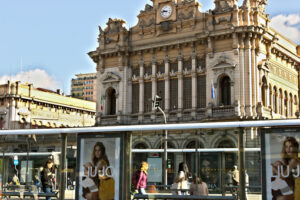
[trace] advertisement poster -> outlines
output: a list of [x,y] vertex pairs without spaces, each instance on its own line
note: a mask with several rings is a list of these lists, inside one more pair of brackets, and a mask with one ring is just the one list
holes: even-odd
[[88,199],[99,200],[103,199],[112,200],[116,200],[120,199],[121,167],[121,137],[107,137],[103,135],[98,135],[94,137],[79,137],[79,144],[80,148],[78,153],[79,159],[77,169],[79,175],[77,183],[77,199],[83,200]]
[[299,152],[300,134],[299,130],[293,129],[288,129],[284,130],[280,129],[275,129],[266,131],[264,137],[264,142],[262,142],[262,149],[264,152],[263,158],[264,158],[263,162],[264,178],[265,182],[264,193],[265,199],[269,200],[284,199],[300,199],[300,165]]
[[149,165],[148,174],[148,182],[162,182],[162,158],[148,158],[147,161]]

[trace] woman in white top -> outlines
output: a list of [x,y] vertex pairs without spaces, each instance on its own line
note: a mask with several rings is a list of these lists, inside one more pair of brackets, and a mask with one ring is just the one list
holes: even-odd
[[202,181],[202,179],[195,174],[193,177],[193,182],[190,187],[190,189],[191,195],[204,196],[208,196],[208,188],[206,183]]
[[188,168],[187,164],[185,162],[181,162],[179,165],[178,171],[178,175],[176,179],[177,186],[178,192],[177,190],[177,194],[182,195],[186,195],[189,193],[185,190],[189,189],[188,184],[189,171]]

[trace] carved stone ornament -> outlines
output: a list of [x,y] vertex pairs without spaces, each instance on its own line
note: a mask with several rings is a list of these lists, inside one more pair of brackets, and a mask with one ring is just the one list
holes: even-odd
[[173,77],[177,76],[177,74],[178,73],[174,72],[173,68],[170,72],[170,76]]
[[186,67],[183,71],[184,76],[185,75],[187,75],[191,74],[191,70],[188,70]]
[[155,75],[157,75],[157,79],[158,77],[159,79],[164,77],[164,73],[161,73],[160,71]]
[[100,35],[105,34],[117,33],[123,31],[124,31],[127,29],[123,26],[126,22],[124,20],[120,19],[112,19],[110,17],[107,23],[106,22],[107,26],[104,30],[104,32],[100,26],[99,25],[99,29]]
[[221,69],[230,68],[235,68],[237,64],[232,62],[232,60],[227,57],[228,56],[223,55],[221,56],[212,63],[212,65],[211,65],[213,70]]
[[132,77],[132,81],[138,81],[139,79],[139,77],[134,74]]
[[108,72],[99,80],[104,84],[108,83],[119,82],[121,79],[121,77],[112,72]]
[[145,73],[144,76],[144,80],[150,80],[151,79],[151,75],[150,75],[147,73]]

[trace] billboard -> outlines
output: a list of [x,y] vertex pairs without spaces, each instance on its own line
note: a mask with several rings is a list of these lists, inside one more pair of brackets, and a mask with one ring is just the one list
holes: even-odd
[[262,132],[262,154],[263,186],[263,199],[271,200],[280,199],[300,199],[300,164],[299,153],[300,133],[300,129],[292,128],[288,128],[284,129],[264,129]]
[[115,134],[99,134],[97,135],[93,134],[89,135],[85,134],[86,135],[78,135],[78,150],[77,154],[79,157],[77,160],[77,170],[76,199],[81,200],[89,199],[96,200],[104,199],[111,200],[116,200],[121,199],[122,191],[121,187],[122,177],[122,150],[123,140],[121,135]]

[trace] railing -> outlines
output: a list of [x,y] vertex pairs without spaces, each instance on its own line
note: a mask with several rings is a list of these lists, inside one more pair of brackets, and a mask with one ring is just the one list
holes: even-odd
[[198,200],[236,200],[236,197],[234,196],[205,196],[187,195],[168,195],[152,194],[148,194],[144,195],[140,194],[135,194],[133,198],[134,199],[167,199],[171,200],[172,199],[189,200],[197,199]]
[[213,117],[216,117],[220,115],[221,116],[233,116],[235,113],[235,109],[234,111],[235,107],[232,105],[225,105],[227,106],[223,106],[213,107],[212,109]]

